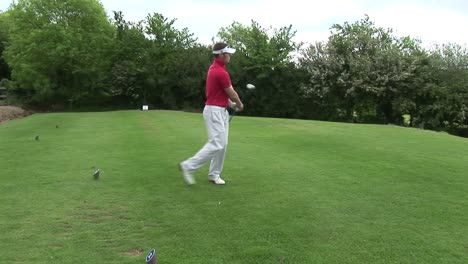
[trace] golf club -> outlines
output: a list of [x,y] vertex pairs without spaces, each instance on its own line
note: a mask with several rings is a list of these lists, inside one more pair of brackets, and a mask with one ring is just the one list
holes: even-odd
[[157,264],[156,252],[155,249],[152,249],[148,254],[146,258],[146,263],[149,264]]
[[[253,84],[247,84],[246,87],[248,90],[252,90],[256,88]],[[234,110],[229,119],[229,121],[230,123],[232,119],[237,112],[236,108],[234,108]],[[248,94],[243,98],[244,102],[245,102],[248,96],[247,96]]]
[[94,171],[93,175],[95,180],[98,180],[100,175],[100,171],[99,168],[98,168],[94,166],[92,168]]

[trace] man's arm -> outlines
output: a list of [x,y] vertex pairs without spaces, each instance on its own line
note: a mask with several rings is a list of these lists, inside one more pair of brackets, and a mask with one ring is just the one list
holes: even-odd
[[237,93],[231,85],[230,87],[226,88],[225,91],[229,97],[231,101],[235,103],[236,105],[236,111],[240,112],[241,111],[243,110],[244,106],[239,97]]

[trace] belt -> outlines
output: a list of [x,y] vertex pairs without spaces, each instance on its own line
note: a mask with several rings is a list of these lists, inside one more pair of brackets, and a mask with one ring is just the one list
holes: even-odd
[[225,106],[226,107],[215,105],[206,105],[207,107],[211,107],[223,109],[227,109],[229,107]]

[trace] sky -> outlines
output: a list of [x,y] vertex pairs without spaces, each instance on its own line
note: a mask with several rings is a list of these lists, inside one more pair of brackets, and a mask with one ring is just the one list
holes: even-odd
[[[279,28],[291,25],[293,30],[297,31],[294,41],[302,41],[306,43],[314,43],[318,41],[326,41],[330,33],[330,27],[334,24],[352,23],[363,19],[367,14],[377,27],[391,28],[397,36],[410,36],[421,40],[423,45],[430,46],[434,44],[455,43],[463,45],[468,44],[468,1],[463,0],[335,0],[198,0],[100,0],[110,17],[113,11],[122,11],[126,20],[136,22],[142,20],[150,13],[159,13],[169,19],[177,19],[174,25],[177,29],[187,28],[202,44],[210,44],[221,27],[227,27],[235,21],[245,25],[250,25],[252,20],[256,21],[264,28]],[[8,0],[1,0],[0,5],[0,10],[6,10],[12,1]]]

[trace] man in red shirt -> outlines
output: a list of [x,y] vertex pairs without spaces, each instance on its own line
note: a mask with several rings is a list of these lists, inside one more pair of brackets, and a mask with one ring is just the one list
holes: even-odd
[[243,110],[244,106],[237,93],[232,86],[230,76],[225,67],[230,62],[231,54],[235,53],[235,49],[230,48],[226,43],[216,43],[213,47],[214,60],[208,71],[206,85],[206,99],[203,115],[208,134],[208,142],[192,157],[180,163],[179,167],[182,172],[184,180],[190,185],[195,184],[193,173],[199,168],[209,161],[211,162],[208,175],[208,179],[214,183],[220,185],[224,185],[225,181],[220,176],[223,166],[228,141],[229,121],[229,114],[226,107],[230,107],[239,111]]

